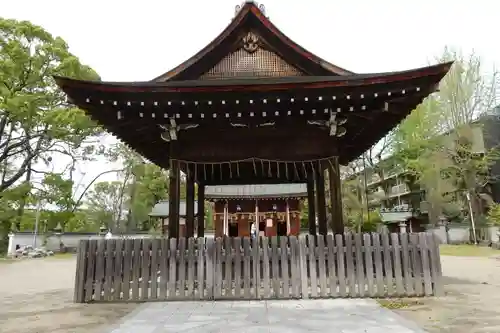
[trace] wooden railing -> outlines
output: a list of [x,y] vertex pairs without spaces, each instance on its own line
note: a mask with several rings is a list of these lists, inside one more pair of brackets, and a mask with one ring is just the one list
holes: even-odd
[[408,234],[352,234],[320,236],[280,237],[252,239],[247,238],[151,239],[81,240],[78,252],[74,302],[170,300],[302,298],[331,297],[380,297],[438,295],[442,294],[441,270],[438,246],[432,233]]

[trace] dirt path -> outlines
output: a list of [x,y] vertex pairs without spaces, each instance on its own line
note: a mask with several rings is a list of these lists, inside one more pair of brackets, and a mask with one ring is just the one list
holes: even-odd
[[101,332],[102,328],[115,322],[135,308],[138,304],[72,304],[73,290],[73,284],[76,260],[72,258],[62,259],[48,258],[46,259],[36,259],[7,264],[7,263],[0,264],[0,332],[5,333],[61,333],[65,332],[80,333],[88,333]]
[[500,333],[500,259],[496,258],[474,257],[462,257],[442,256],[442,263],[446,296],[438,299],[424,299],[422,305],[396,311],[402,315],[416,322],[430,333],[438,332],[445,333]]

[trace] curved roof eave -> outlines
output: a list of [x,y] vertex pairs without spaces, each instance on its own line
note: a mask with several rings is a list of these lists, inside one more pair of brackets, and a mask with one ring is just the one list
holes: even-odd
[[156,82],[107,82],[79,80],[55,76],[55,80],[63,90],[67,87],[99,91],[140,93],[141,92],[174,92],[178,93],[201,92],[218,92],[242,90],[247,91],[280,90],[294,88],[327,88],[368,85],[375,84],[386,84],[391,82],[411,80],[431,76],[437,76],[442,77],[447,73],[453,62],[449,62],[432,66],[397,72],[380,73],[370,74],[359,74],[347,76],[307,77],[296,77],[266,78],[258,80],[229,79],[221,80],[210,80],[204,81],[194,80],[178,81]]

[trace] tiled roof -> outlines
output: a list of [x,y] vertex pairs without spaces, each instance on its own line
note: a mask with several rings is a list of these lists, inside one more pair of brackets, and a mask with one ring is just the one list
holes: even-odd
[[267,185],[233,185],[211,186],[207,186],[205,190],[205,196],[207,199],[224,198],[248,198],[293,197],[307,197],[307,188],[306,184],[269,184]]
[[[162,200],[157,203],[152,209],[152,210],[149,214],[149,216],[156,217],[168,217],[169,213],[169,201],[167,200]],[[180,202],[180,216],[186,216],[186,203],[183,199]],[[195,217],[198,213],[197,208],[197,201],[195,201],[194,205],[194,209]]]
[[414,216],[412,212],[380,212],[380,216],[382,221],[385,223],[405,222]]

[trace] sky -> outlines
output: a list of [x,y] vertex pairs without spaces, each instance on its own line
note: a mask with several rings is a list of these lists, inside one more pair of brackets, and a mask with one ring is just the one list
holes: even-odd
[[[356,73],[382,72],[404,70],[428,65],[434,62],[447,46],[461,50],[465,54],[475,53],[482,57],[486,70],[500,65],[500,44],[496,39],[497,24],[500,2],[491,0],[427,0],[411,1],[389,0],[311,0],[305,1],[267,0],[262,2],[271,21],[290,38],[311,52],[332,63]],[[69,45],[71,52],[78,56],[83,63],[89,65],[106,81],[143,81],[153,79],[188,59],[216,37],[230,22],[235,13],[235,6],[243,2],[236,0],[205,1],[201,0],[167,1],[163,0],[89,0],[83,1],[43,0],[0,0],[0,16],[29,21],[41,26],[54,35],[62,37]],[[100,160],[79,167],[79,175],[75,181],[81,184],[81,188],[102,171],[116,166],[106,165],[106,161]],[[116,176],[109,174],[98,180],[113,180]],[[111,144],[113,139],[104,137],[102,143]]]

